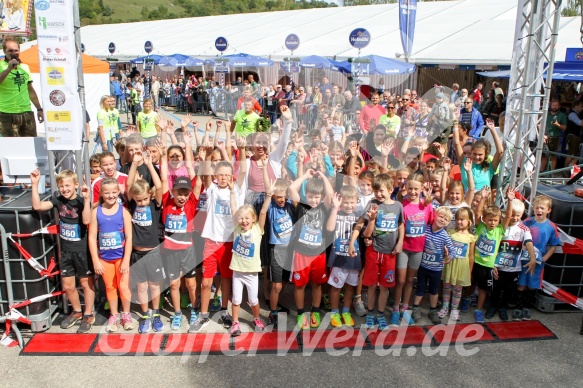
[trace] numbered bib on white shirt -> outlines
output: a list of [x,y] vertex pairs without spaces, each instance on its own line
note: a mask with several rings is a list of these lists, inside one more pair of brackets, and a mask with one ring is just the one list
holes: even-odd
[[120,231],[116,231],[112,232],[99,232],[99,246],[101,250],[112,250],[119,249],[123,247],[122,239],[122,235]]
[[78,224],[70,224],[60,221],[60,237],[65,240],[70,241],[79,241],[81,240],[80,229],[80,225]]
[[303,224],[300,234],[299,242],[313,247],[319,247],[322,243],[322,237],[321,230],[317,229],[304,225]]
[[186,215],[182,214],[176,215],[168,214],[166,218],[166,222],[165,227],[166,232],[175,233],[187,233],[187,222]]
[[229,216],[231,215],[231,211],[230,202],[227,200],[223,200],[217,199],[215,206],[214,212],[216,215],[225,216]]
[[246,236],[236,236],[233,246],[233,252],[241,256],[246,259],[253,259],[255,250],[255,245],[251,240],[250,236],[244,237]]
[[425,221],[423,220],[407,220],[405,226],[405,236],[408,237],[420,237],[425,235]]
[[200,211],[207,212],[207,203],[208,197],[206,192],[200,194],[199,200],[197,204],[197,211]]
[[142,226],[151,226],[153,221],[152,213],[150,206],[137,206],[132,217],[132,221],[135,225]]
[[496,258],[495,264],[496,266],[514,268],[516,267],[518,259],[518,255],[512,253],[506,252],[499,252]]

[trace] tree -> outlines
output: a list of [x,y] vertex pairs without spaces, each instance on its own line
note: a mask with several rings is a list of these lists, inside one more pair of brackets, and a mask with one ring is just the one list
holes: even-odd
[[582,0],[568,0],[567,4],[565,6],[562,11],[562,16],[567,17],[580,16],[582,11]]

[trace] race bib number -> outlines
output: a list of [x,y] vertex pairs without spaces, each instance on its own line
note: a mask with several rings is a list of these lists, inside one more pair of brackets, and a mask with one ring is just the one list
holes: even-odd
[[113,250],[123,248],[122,239],[122,233],[119,231],[112,232],[99,232],[99,246],[101,250]]
[[166,232],[175,233],[187,233],[187,220],[185,214],[174,215],[170,214],[166,216],[166,221],[165,228]]
[[274,227],[275,231],[280,238],[288,235],[291,233],[293,225],[292,220],[289,214],[286,213],[284,216],[274,221]]
[[425,233],[425,221],[421,220],[408,220],[406,221],[405,230],[405,236],[410,237],[420,237],[424,235]]
[[299,242],[313,247],[319,247],[322,243],[322,235],[320,230],[304,225],[301,230]]
[[493,255],[495,250],[496,242],[495,240],[491,240],[486,237],[487,236],[481,235],[478,240],[476,244],[476,248],[478,252],[481,256],[485,256],[485,257]]
[[422,259],[422,261],[428,264],[433,265],[438,265],[443,262],[443,253],[441,252],[423,252]]
[[217,200],[215,206],[215,208],[214,213],[218,215],[225,216],[229,216],[231,215],[231,211],[230,204],[228,200]]
[[[349,239],[341,238],[337,238],[335,241],[335,255],[345,256],[349,256],[348,252],[349,248]],[[354,244],[354,246],[357,257],[360,255],[359,248],[359,247],[356,241]]]
[[150,206],[142,206],[144,207],[139,206],[141,207],[136,207],[136,208],[132,217],[132,221],[135,225],[142,226],[151,226],[152,224],[152,214]]
[[517,263],[517,256],[511,253],[499,253],[496,258],[495,265],[501,267],[515,268]]
[[[524,249],[521,254],[520,259],[522,262],[526,262],[530,261],[530,254],[529,254],[527,249]],[[540,251],[537,249],[539,248],[534,247],[534,249],[536,257],[536,264],[538,265],[542,264],[542,261],[540,255]]]
[[81,240],[80,233],[80,225],[78,224],[70,224],[60,221],[60,237],[65,240],[70,241],[79,241]]
[[396,231],[398,227],[397,220],[397,214],[391,213],[387,214],[381,214],[377,217],[375,227],[376,227],[376,231],[381,232],[392,232]]
[[255,245],[251,240],[250,236],[247,238],[241,236],[237,236],[233,245],[233,252],[241,256],[246,259],[251,259],[254,257]]
[[199,202],[197,204],[197,211],[201,211],[206,212],[207,210],[207,194],[205,193],[201,193],[199,198]]
[[456,241],[452,241],[454,249],[453,250],[450,254],[451,257],[455,259],[456,258],[463,258],[467,257],[468,252],[469,248],[469,244],[461,242]]

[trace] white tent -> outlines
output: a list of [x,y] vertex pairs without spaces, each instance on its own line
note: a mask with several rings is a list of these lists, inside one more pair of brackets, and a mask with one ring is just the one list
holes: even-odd
[[[342,59],[357,56],[357,50],[351,47],[348,41],[349,32],[358,27],[369,29],[372,38],[370,44],[361,51],[361,55],[374,54],[392,58],[403,51],[400,39],[398,12],[398,4],[379,5],[329,8],[247,14],[240,14],[131,23],[85,26],[80,30],[87,54],[102,58],[109,57],[108,44],[114,41],[117,49],[114,56],[120,59],[131,59],[145,55],[144,44],[148,39],[154,43],[154,53],[164,55],[178,53],[199,57],[212,57],[219,53],[214,47],[215,39],[220,36],[226,37],[230,45],[225,54],[244,52],[277,60],[281,60],[290,53],[284,46],[284,38],[291,33],[298,34],[301,46],[293,53],[298,56],[317,55]],[[512,49],[518,0],[461,0],[442,2],[418,2],[416,29],[411,61],[417,64],[485,65],[511,65]],[[557,59],[562,60],[566,47],[580,47],[580,17],[561,18],[561,26],[557,46]]]

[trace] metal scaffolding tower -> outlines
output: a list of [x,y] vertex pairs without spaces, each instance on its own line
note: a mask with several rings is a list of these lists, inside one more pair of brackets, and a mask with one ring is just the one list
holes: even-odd
[[[551,88],[555,51],[563,0],[519,0],[518,6],[511,71],[505,118],[504,137],[505,151],[500,167],[501,182],[497,199],[500,204],[505,198],[501,191],[510,185],[518,190],[530,187],[529,203],[536,196],[543,145]],[[529,146],[531,141],[537,144],[533,151]]]

